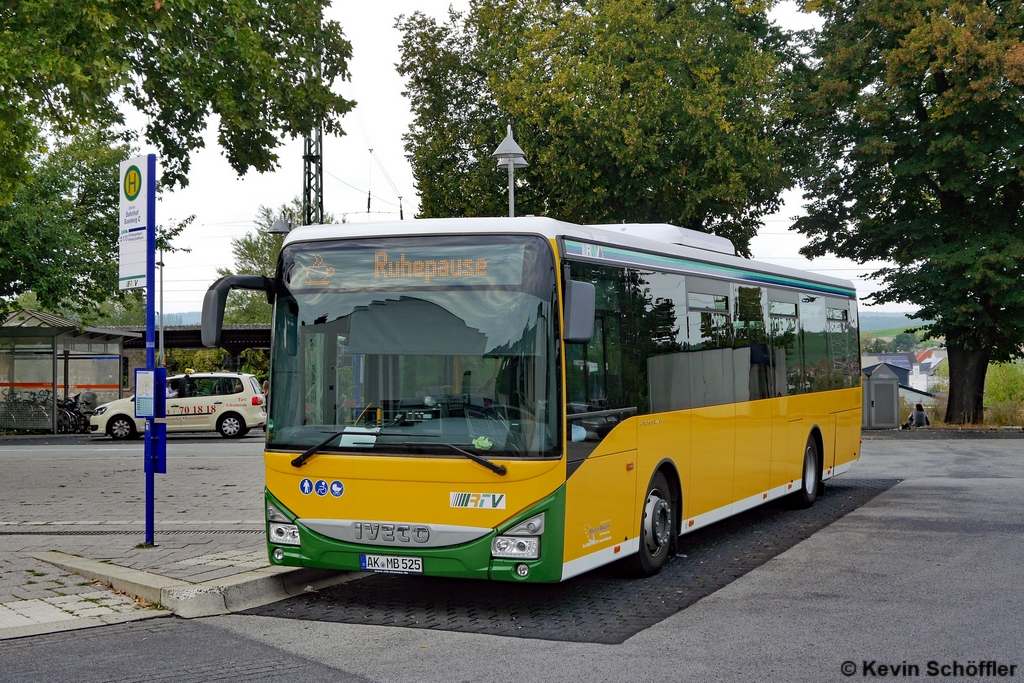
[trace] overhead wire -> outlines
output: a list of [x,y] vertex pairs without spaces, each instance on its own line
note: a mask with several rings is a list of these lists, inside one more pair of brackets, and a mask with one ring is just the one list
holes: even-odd
[[[369,138],[366,127],[363,123],[360,112],[357,106],[353,111],[357,125],[366,145],[371,160],[376,162],[382,173],[398,200],[398,205],[400,220],[405,218],[402,206],[403,194],[393,181],[379,157],[374,152],[373,145]],[[368,183],[369,187],[367,191],[367,214],[371,213],[370,197],[383,201],[379,196],[372,195],[372,163],[368,170]],[[349,82],[344,82],[341,87],[348,90],[349,99],[356,100],[353,85]],[[393,206],[397,206],[391,202],[385,202]]]
[[[333,179],[352,189],[363,194],[364,190],[342,179],[330,172],[324,169],[324,173]],[[374,198],[383,203],[388,204],[397,208],[400,206],[384,199],[377,195],[374,195]]]

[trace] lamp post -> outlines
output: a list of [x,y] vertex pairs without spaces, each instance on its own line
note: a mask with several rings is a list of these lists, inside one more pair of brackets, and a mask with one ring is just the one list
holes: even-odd
[[498,169],[507,168],[509,183],[509,217],[514,217],[514,169],[529,166],[525,159],[525,153],[516,142],[513,137],[511,125],[508,125],[506,136],[499,146],[491,156],[498,158]]
[[290,216],[283,215],[274,222],[268,231],[271,234],[276,234],[287,235],[294,226]]

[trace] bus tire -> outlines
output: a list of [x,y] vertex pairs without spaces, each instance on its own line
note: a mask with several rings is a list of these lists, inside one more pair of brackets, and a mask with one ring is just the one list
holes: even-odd
[[124,415],[117,415],[109,419],[106,430],[108,435],[115,440],[122,440],[136,438],[138,435],[134,420]]
[[653,476],[646,493],[640,526],[639,551],[625,560],[625,568],[630,575],[637,577],[646,577],[656,575],[665,563],[671,551],[673,537],[676,526],[676,511],[675,502],[672,498],[672,490],[665,475],[660,471]]
[[221,436],[225,438],[241,438],[248,430],[242,417],[236,413],[226,413],[219,418],[216,425],[216,429]]
[[819,456],[817,442],[812,433],[808,438],[804,453],[804,459],[802,471],[802,482],[799,490],[793,497],[794,506],[798,508],[810,508],[820,495],[822,485],[820,464],[821,460]]

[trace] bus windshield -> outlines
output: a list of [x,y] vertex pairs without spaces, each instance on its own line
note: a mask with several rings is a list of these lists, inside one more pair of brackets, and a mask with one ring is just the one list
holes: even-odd
[[267,448],[304,450],[335,432],[345,432],[321,451],[454,457],[452,446],[486,457],[559,457],[554,262],[550,245],[541,238],[524,236],[450,237],[431,236],[290,244],[282,253],[277,282]]

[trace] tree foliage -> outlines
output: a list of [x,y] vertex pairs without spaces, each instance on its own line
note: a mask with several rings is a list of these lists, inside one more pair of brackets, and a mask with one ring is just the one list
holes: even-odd
[[885,286],[872,297],[876,303],[907,302],[920,306],[915,318],[936,320],[929,334],[946,337],[951,377],[947,423],[981,422],[985,374],[989,360],[1004,360],[1019,354],[1024,338],[1024,118],[1024,5],[1000,0],[910,0],[894,3],[883,0],[826,0],[819,5],[824,25],[812,46],[813,65],[798,101],[805,149],[812,151],[802,172],[809,214],[796,222],[797,229],[812,238],[805,255],[832,253],[862,262],[877,259],[891,263],[874,274]]
[[725,1],[623,0],[474,0],[467,15],[451,12],[444,24],[418,13],[397,21],[403,37],[399,70],[406,78],[415,121],[405,140],[420,194],[421,217],[503,215],[507,210],[507,176],[497,171],[490,155],[510,122],[531,166],[517,173],[516,211],[584,223],[665,222],[727,236],[745,253],[761,217],[779,207],[779,193],[789,182],[786,151],[788,109],[785,36],[768,22],[763,8]]
[[[20,185],[9,203],[0,204],[0,315],[11,308],[27,306],[23,297],[31,293],[31,305],[88,324],[131,324],[123,321],[132,317],[140,297],[118,291],[118,163],[134,153],[125,136],[115,135],[103,129],[91,128],[54,145],[50,151],[32,154],[30,180]],[[189,250],[173,246],[173,241],[193,220],[189,219],[156,228],[158,245],[169,251]]]
[[126,141],[103,130],[91,129],[55,146],[49,153],[34,153],[31,158],[32,180],[19,186],[10,203],[0,205],[0,314],[10,306],[10,299],[31,291],[45,310],[79,311],[117,292],[118,163],[132,153]]
[[117,2],[106,0],[15,0],[0,7],[0,157],[0,205],[9,200],[32,171],[32,155],[44,148],[43,134],[65,137],[76,134],[83,125],[109,128],[124,123],[121,107],[131,105],[148,117],[146,136],[159,150],[165,183],[186,185],[190,153],[203,146],[202,133],[211,114],[217,117],[218,139],[232,167],[241,175],[251,168],[263,172],[275,168],[281,137],[302,135],[322,121],[327,133],[341,134],[340,119],[354,104],[330,90],[334,80],[347,78],[351,47],[336,22],[321,19],[326,0],[279,0],[270,4],[253,0]]
[[[260,206],[255,219],[256,229],[241,237],[232,239],[232,253],[234,257],[234,269],[218,268],[218,274],[222,276],[236,273],[274,277],[284,236],[270,233],[270,228],[278,217],[285,216],[296,217],[301,215],[302,201],[296,198],[290,204],[282,204],[276,211],[266,206]],[[244,290],[234,290],[229,295],[226,303],[224,322],[228,324],[249,324],[270,323],[272,311],[264,293]],[[336,219],[328,213],[323,219],[325,224],[334,223]]]

